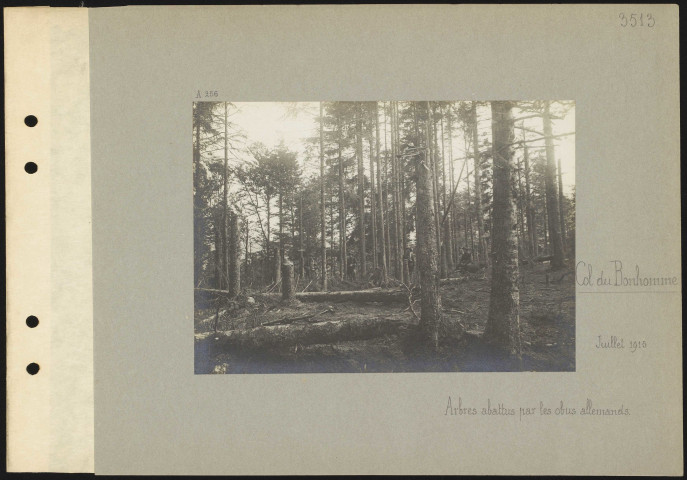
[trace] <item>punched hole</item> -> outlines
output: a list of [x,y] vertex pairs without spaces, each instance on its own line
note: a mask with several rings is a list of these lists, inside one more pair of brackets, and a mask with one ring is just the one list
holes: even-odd
[[38,119],[33,115],[29,115],[25,117],[24,122],[28,127],[33,127],[38,124]]
[[26,325],[30,328],[35,328],[37,325],[38,327],[39,322],[38,318],[35,316],[31,315],[26,318]]
[[33,375],[37,374],[40,369],[40,366],[36,363],[30,363],[26,368],[27,372],[31,375]]
[[38,168],[37,164],[33,162],[27,162],[24,167],[25,171],[30,174],[33,174],[37,172]]

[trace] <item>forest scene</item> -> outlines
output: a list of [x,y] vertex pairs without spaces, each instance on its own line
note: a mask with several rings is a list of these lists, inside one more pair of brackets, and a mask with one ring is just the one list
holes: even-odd
[[193,189],[195,374],[282,373],[500,371],[575,371],[575,105],[573,101],[536,100],[530,101],[432,101],[194,102],[193,107]]

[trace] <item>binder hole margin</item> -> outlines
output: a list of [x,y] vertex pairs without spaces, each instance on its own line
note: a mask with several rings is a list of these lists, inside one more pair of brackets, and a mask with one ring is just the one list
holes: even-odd
[[37,374],[40,369],[40,366],[36,363],[30,363],[26,368],[27,372],[31,375],[33,375]]

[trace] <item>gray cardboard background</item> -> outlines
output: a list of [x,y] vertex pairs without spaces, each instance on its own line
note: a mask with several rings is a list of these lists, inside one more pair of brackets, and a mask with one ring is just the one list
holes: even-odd
[[[571,99],[576,101],[577,257],[605,269],[614,258],[654,275],[680,276],[678,16],[677,6],[405,6],[241,7],[137,7],[90,9],[95,387],[95,469],[98,474],[433,473],[678,474],[682,472],[681,293],[585,294],[577,289],[577,373],[429,373],[425,374],[193,375],[191,102],[197,89],[220,90],[220,101],[429,99]],[[628,406],[630,417],[534,417],[521,422],[513,418],[444,416],[448,395],[473,405],[501,402],[514,406],[546,404],[582,407],[588,398],[600,407]],[[647,340],[650,348],[633,354],[593,348],[600,334]],[[618,12],[653,13],[655,27],[621,28]]]

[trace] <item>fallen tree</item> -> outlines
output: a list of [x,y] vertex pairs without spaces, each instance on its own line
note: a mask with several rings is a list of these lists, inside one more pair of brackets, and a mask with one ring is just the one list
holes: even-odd
[[[366,289],[368,290],[345,291],[317,292],[299,292],[295,294],[295,298],[300,301],[309,302],[321,302],[336,303],[348,301],[362,303],[370,302],[393,303],[403,303],[407,302],[407,293],[400,289]],[[209,289],[195,289],[197,290],[220,295],[225,295],[229,292],[223,290]],[[281,294],[275,294],[265,293],[263,294],[256,294],[256,298],[261,296],[266,298],[277,299],[281,299]]]
[[377,289],[370,289],[366,290],[326,292],[302,292],[296,294],[296,298],[301,301],[318,302],[327,302],[334,303],[350,301],[361,303],[370,302],[393,303],[403,303],[407,301],[407,295],[400,289],[387,290]]
[[260,326],[285,325],[290,324],[298,322],[304,321],[312,323],[316,323],[321,320],[314,320],[314,318],[321,315],[325,313],[332,313],[335,311],[331,306],[322,311],[309,314],[297,317],[286,318],[275,320],[270,322],[264,323]]
[[297,345],[328,344],[344,341],[363,340],[393,334],[401,333],[413,325],[410,321],[393,318],[363,318],[355,320],[339,321],[328,321],[319,323],[263,326],[245,330],[235,330],[213,333],[195,334],[196,348],[208,349],[210,354],[230,351],[249,350],[266,350],[284,348],[291,348]]

